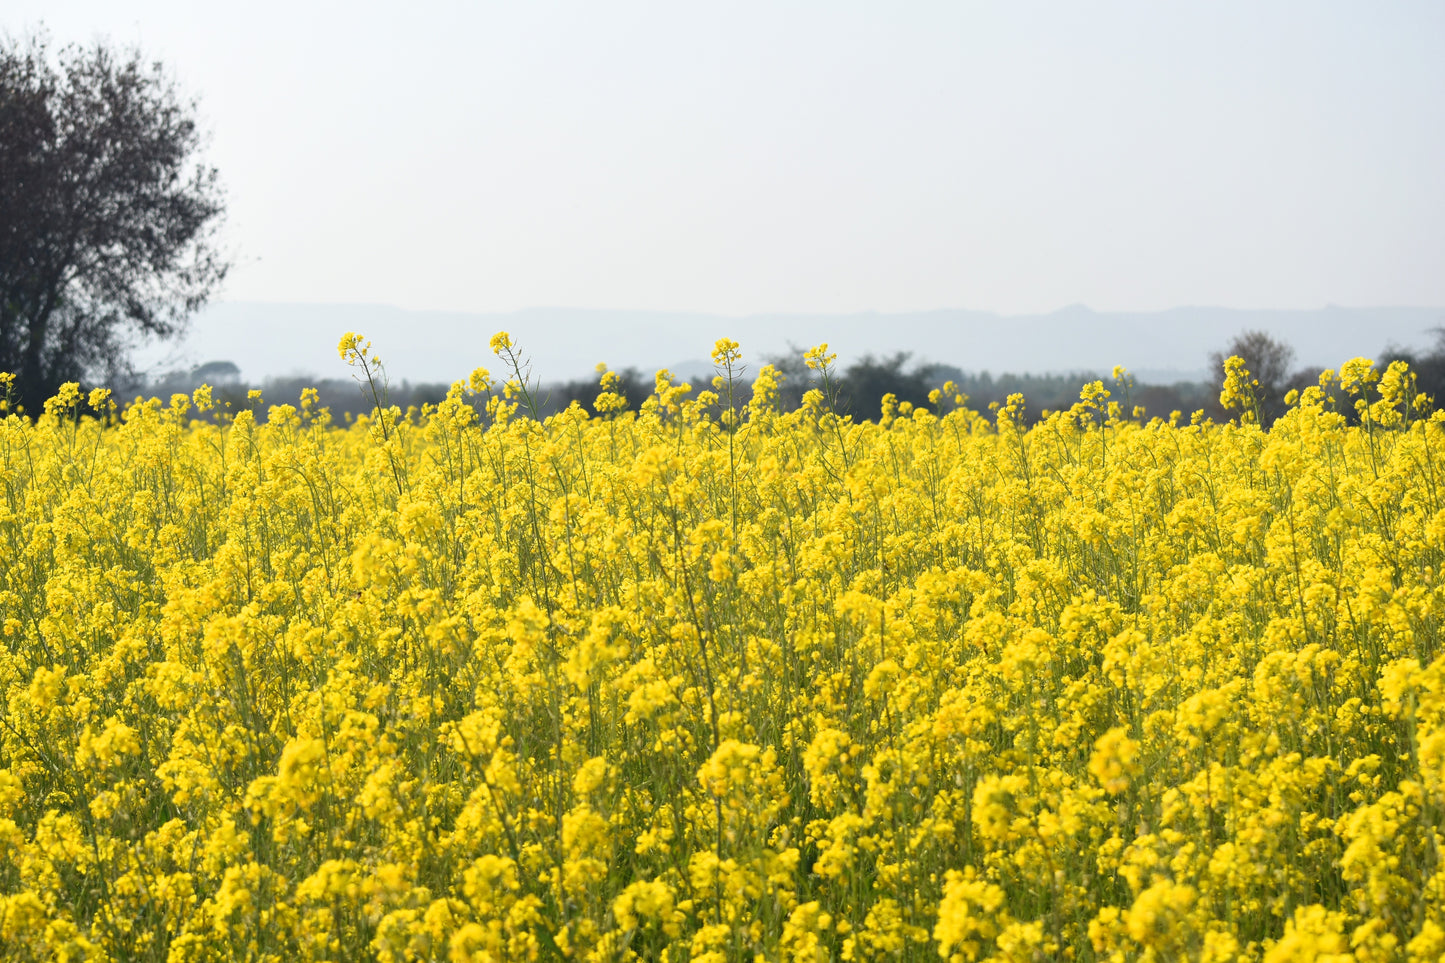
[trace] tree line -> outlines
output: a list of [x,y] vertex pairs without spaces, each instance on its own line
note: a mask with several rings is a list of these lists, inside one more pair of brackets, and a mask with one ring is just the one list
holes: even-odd
[[[1241,333],[1209,357],[1213,380],[1152,384],[1120,383],[1109,374],[1090,372],[992,375],[989,371],[969,372],[952,365],[913,360],[905,351],[881,358],[870,354],[844,368],[839,379],[838,410],[862,421],[879,417],[881,400],[886,394],[915,408],[935,406],[929,394],[949,382],[975,410],[988,410],[1004,403],[1014,393],[1025,397],[1024,420],[1033,424],[1048,413],[1070,408],[1085,385],[1102,380],[1129,415],[1136,406],[1151,416],[1169,417],[1175,410],[1188,417],[1198,410],[1217,421],[1231,416],[1219,400],[1224,360],[1238,355],[1258,382],[1257,390],[1264,424],[1270,424],[1286,410],[1288,394],[1319,383],[1319,369],[1294,367],[1295,348],[1258,330]],[[1445,401],[1445,328],[1434,328],[1434,343],[1418,351],[1389,344],[1376,360],[1381,369],[1396,361],[1404,361],[1415,374],[1415,391],[1432,399]],[[764,358],[783,375],[779,400],[786,411],[800,406],[804,392],[819,385],[814,372],[805,365],[800,349],[790,354]],[[558,412],[574,401],[588,408],[600,391],[595,381],[577,380],[552,386],[545,411]],[[632,367],[618,372],[623,394],[631,407],[653,392],[653,381]],[[1326,395],[1337,394],[1337,388],[1327,388]]]
[[[1224,360],[1231,356],[1239,356],[1257,383],[1255,389],[1263,422],[1270,424],[1287,410],[1290,394],[1317,385],[1347,414],[1352,414],[1352,409],[1342,404],[1337,385],[1320,385],[1320,371],[1312,368],[1292,368],[1296,356],[1293,347],[1261,331],[1247,331],[1235,337],[1226,348],[1211,355],[1211,369],[1222,374]],[[1433,328],[1434,343],[1423,349],[1411,349],[1392,344],[1387,346],[1375,360],[1381,370],[1398,361],[1407,364],[1414,377],[1413,392],[1431,399],[1436,403],[1445,402],[1445,326]],[[1218,417],[1224,413],[1216,399],[1210,413]]]
[[[836,410],[861,421],[878,419],[885,395],[915,408],[951,407],[959,395],[974,410],[987,411],[1005,403],[1009,395],[1020,394],[1025,398],[1024,421],[1034,424],[1048,413],[1070,408],[1086,384],[1102,380],[1128,415],[1137,407],[1148,416],[1168,417],[1176,411],[1188,418],[1198,411],[1218,421],[1232,416],[1218,400],[1224,359],[1237,354],[1256,380],[1261,415],[1267,425],[1285,411],[1288,394],[1319,383],[1319,370],[1293,367],[1294,348],[1258,330],[1239,334],[1209,358],[1217,380],[1158,384],[1123,382],[1096,372],[993,374],[936,362],[916,361],[904,351],[884,357],[868,355],[840,369],[836,381]],[[296,376],[268,379],[255,385],[244,382],[231,362],[215,362],[192,369],[172,371],[150,380],[131,380],[122,392],[126,397],[188,394],[203,383],[211,385],[220,414],[277,403],[295,403],[305,389],[314,391],[311,403],[341,421],[371,412],[373,401],[350,380]],[[1376,360],[1382,369],[1393,361],[1404,361],[1416,375],[1416,391],[1435,399],[1445,398],[1445,329],[1436,329],[1434,344],[1420,351],[1388,346]],[[559,413],[575,402],[592,413],[603,389],[597,377],[533,384],[539,416]],[[779,373],[779,405],[784,411],[798,408],[809,389],[820,387],[816,373],[805,365],[801,349],[762,359]],[[449,384],[402,381],[387,385],[387,400],[403,410],[436,404],[446,397]],[[609,392],[622,396],[625,410],[635,410],[655,389],[655,375],[630,366],[614,372]],[[745,400],[751,391],[751,372],[744,371],[738,398]],[[713,385],[696,378],[690,383],[699,392]],[[949,384],[951,397],[940,398],[936,392]]]
[[[917,360],[905,351],[885,356],[867,355],[841,369],[837,382],[836,410],[857,420],[873,420],[880,416],[882,399],[887,395],[914,408],[937,408],[930,395],[949,383],[969,407],[982,411],[1004,403],[1011,394],[1022,394],[1027,402],[1026,417],[1035,420],[1047,411],[1063,410],[1076,402],[1084,385],[1109,376],[1087,371],[1060,373],[992,373],[986,370],[970,371],[949,364]],[[1195,410],[1219,391],[1202,382],[1180,382],[1172,385],[1134,385],[1134,397],[1152,410]],[[784,411],[798,408],[806,391],[822,386],[815,373],[805,365],[802,349],[793,349],[789,354],[766,356],[761,363],[772,365],[782,376],[779,388],[779,405]],[[548,386],[546,413],[560,411],[575,402],[589,409],[600,391],[596,380],[579,379]],[[632,408],[653,391],[654,379],[633,367],[617,371],[622,393]],[[698,391],[712,385],[694,383]]]

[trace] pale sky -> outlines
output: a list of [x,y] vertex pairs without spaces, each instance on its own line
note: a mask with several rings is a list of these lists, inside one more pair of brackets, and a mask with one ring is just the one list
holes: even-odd
[[1257,309],[1445,303],[1445,2],[973,3],[373,3],[6,0],[0,28],[14,36],[44,22],[57,42],[111,38],[165,61],[199,102],[230,202],[225,241],[238,260],[221,298],[237,301],[386,304],[412,310],[501,311],[547,306],[719,313],[900,311],[964,308],[1010,313],[1046,312],[1077,302],[1105,311],[1145,311],[1195,304]]

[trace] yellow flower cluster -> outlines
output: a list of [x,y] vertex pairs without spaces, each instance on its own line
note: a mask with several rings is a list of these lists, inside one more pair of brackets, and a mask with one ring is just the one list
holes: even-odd
[[[126,406],[68,385],[37,420],[0,416],[0,959],[597,961],[1070,960],[1437,961],[1445,951],[1445,587],[1445,418],[1412,407],[1407,370],[1347,362],[1337,383],[1351,410],[1312,387],[1274,425],[1132,418],[1095,382],[1075,406],[1028,428],[1019,397],[985,417],[948,384],[928,409],[887,401],[875,423],[838,414],[832,355],[821,345],[804,359],[822,382],[797,411],[779,411],[776,369],[743,383],[740,346],[719,341],[715,389],[697,394],[661,371],[655,393],[629,412],[605,372],[596,414],[576,405],[542,423],[517,413],[532,400],[517,346],[504,334],[492,340],[514,376],[496,384],[484,370],[419,412],[384,407],[371,345],[352,334],[339,347],[380,400],[373,416],[337,427],[315,400],[215,417],[208,392]],[[1252,378],[1235,362],[1224,394],[1247,401]]]

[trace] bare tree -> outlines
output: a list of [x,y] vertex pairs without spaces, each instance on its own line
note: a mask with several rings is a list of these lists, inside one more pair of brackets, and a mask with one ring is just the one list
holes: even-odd
[[184,100],[159,64],[145,64],[137,51],[116,52],[101,43],[91,48],[66,47],[53,56],[44,37],[0,41],[0,369],[17,374],[19,401],[34,414],[62,382],[90,375],[116,376],[128,370],[128,348],[136,336],[174,336],[222,280],[228,266],[214,243],[223,205],[216,171],[198,160],[202,140],[194,102]]
[[1210,354],[1211,365],[1216,377],[1222,377],[1225,360],[1232,356],[1239,356],[1258,384],[1257,391],[1260,408],[1266,422],[1271,422],[1285,411],[1284,399],[1295,353],[1291,346],[1270,336],[1265,331],[1251,330],[1237,335],[1225,350]]

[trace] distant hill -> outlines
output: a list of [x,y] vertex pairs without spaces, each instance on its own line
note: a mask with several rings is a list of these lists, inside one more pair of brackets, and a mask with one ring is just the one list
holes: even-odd
[[957,309],[888,314],[719,316],[700,313],[538,308],[502,313],[427,312],[373,305],[224,302],[206,307],[183,342],[145,348],[139,359],[155,371],[230,360],[250,382],[292,374],[345,377],[335,346],[341,334],[354,329],[371,337],[393,379],[440,383],[462,378],[479,364],[494,371],[499,366],[486,345],[493,332],[507,329],[532,360],[536,377],[550,381],[587,377],[599,362],[651,372],[661,367],[706,365],[713,341],[726,335],[740,342],[747,363],[827,341],[845,365],[867,354],[883,356],[906,350],[917,360],[937,362],[968,371],[1051,373],[1091,370],[1107,373],[1116,363],[1129,367],[1142,384],[1210,379],[1206,357],[1243,329],[1262,329],[1296,347],[1298,366],[1335,366],[1352,356],[1380,356],[1388,345],[1421,346],[1431,342],[1430,328],[1445,324],[1445,308],[1340,308],[1287,311],[1186,307],[1156,312],[1098,312],[1077,304],[1048,314],[1011,316]]

